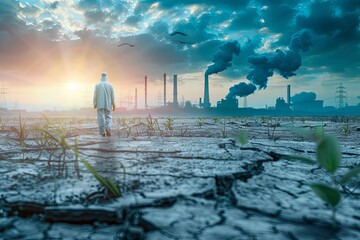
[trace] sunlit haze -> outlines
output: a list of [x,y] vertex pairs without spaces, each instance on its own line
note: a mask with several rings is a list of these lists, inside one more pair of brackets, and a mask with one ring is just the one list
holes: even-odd
[[[92,107],[92,98],[95,85],[104,71],[108,73],[109,81],[114,85],[117,105],[124,106],[134,97],[137,87],[139,107],[144,108],[144,76],[148,75],[148,103],[151,108],[161,105],[163,93],[163,74],[167,73],[167,100],[172,101],[172,79],[174,74],[178,74],[178,91],[179,101],[188,100],[195,104],[204,96],[204,75],[210,65],[217,65],[215,57],[226,43],[235,42],[239,48],[239,52],[234,51],[225,69],[210,74],[210,101],[213,106],[228,94],[231,87],[242,82],[255,85],[256,91],[247,96],[248,107],[274,106],[277,97],[286,97],[286,86],[290,83],[292,94],[315,91],[317,99],[324,100],[324,106],[334,106],[336,88],[342,83],[347,91],[347,104],[356,106],[360,101],[360,27],[359,22],[360,0],[313,1],[295,0],[266,1],[262,0],[220,1],[167,1],[79,0],[56,1],[50,0],[1,0],[0,5],[0,80],[3,88],[7,88],[6,101],[8,109],[45,110],[55,110]],[[276,48],[288,54],[281,63],[277,62]],[[265,67],[258,62],[262,55],[275,62]],[[116,47],[123,43],[128,43],[136,46]],[[239,105],[243,105],[241,95],[235,95],[239,100]],[[290,63],[294,57],[298,66]],[[170,34],[177,31],[185,34]]]

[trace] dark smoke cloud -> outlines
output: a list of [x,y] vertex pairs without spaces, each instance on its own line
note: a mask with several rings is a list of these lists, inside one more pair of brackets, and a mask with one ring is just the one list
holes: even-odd
[[320,41],[320,37],[319,37],[312,31],[308,29],[302,29],[292,35],[289,50],[283,51],[278,49],[272,53],[267,53],[259,55],[254,55],[249,57],[248,61],[251,65],[251,70],[247,77],[250,81],[252,83],[259,87],[259,89],[265,89],[267,86],[268,78],[274,75],[274,71],[278,72],[281,76],[287,79],[295,75],[295,71],[299,69],[301,65],[301,56],[299,53],[300,51],[304,52],[308,51],[310,47],[316,44]]
[[313,92],[302,92],[297,94],[296,94],[292,97],[291,98],[292,102],[294,103],[301,102],[314,101],[316,98],[316,94]]
[[308,51],[310,47],[314,45],[315,43],[320,41],[318,36],[311,30],[307,29],[302,29],[292,35],[290,44],[289,48],[294,51],[298,51],[297,52],[300,50],[304,52]]
[[205,73],[207,75],[216,74],[223,71],[232,65],[231,61],[233,60],[233,55],[239,55],[240,53],[240,47],[238,41],[232,41],[224,44],[219,47],[221,51],[217,52],[213,58],[213,60],[214,64],[209,66]]
[[240,83],[233,86],[229,89],[229,92],[227,96],[226,95],[226,99],[230,99],[233,98],[237,96],[244,97],[254,93],[256,89],[256,86],[250,83],[251,84],[243,83],[245,82],[240,82]]
[[246,78],[252,83],[250,84],[241,83],[230,88],[230,93],[226,96],[238,96],[242,97],[254,93],[256,86],[260,89],[265,89],[267,86],[268,78],[273,76],[274,72],[278,73],[283,77],[287,79],[297,74],[294,72],[299,69],[301,65],[301,58],[300,51],[304,52],[308,51],[310,47],[316,44],[320,39],[312,30],[306,29],[301,29],[301,30],[293,34],[290,41],[289,50],[283,51],[279,49],[275,50],[274,52],[261,54],[255,54],[248,57],[248,62],[251,64],[250,69],[251,69]]
[[268,54],[249,56],[248,60],[251,65],[251,70],[247,77],[252,84],[256,85],[261,89],[265,89],[267,86],[268,78],[272,76],[275,70],[282,76],[286,79],[297,74],[293,73],[301,66],[301,56],[297,52],[291,51],[282,51],[278,49],[273,53],[268,53]]

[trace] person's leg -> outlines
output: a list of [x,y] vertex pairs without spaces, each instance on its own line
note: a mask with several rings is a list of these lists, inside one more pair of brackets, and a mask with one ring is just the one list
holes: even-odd
[[106,134],[107,136],[111,136],[111,127],[112,119],[112,115],[111,111],[105,110],[104,109],[105,113],[105,128]]
[[105,136],[105,111],[107,110],[103,109],[98,109],[97,111],[98,123],[99,131],[100,135]]

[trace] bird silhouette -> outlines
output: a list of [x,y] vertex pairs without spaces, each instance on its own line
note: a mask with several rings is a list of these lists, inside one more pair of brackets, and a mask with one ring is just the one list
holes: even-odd
[[188,36],[187,34],[177,31],[175,31],[171,33],[170,32],[169,36],[173,36],[177,35]]
[[193,43],[185,41],[178,41],[178,43],[183,44],[193,44]]
[[117,46],[118,47],[125,46],[126,45],[130,47],[135,47],[135,45],[127,43],[123,43]]

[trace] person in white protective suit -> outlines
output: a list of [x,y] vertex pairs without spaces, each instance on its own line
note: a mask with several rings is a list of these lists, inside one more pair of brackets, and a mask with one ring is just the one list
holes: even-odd
[[103,137],[107,136],[111,136],[112,111],[116,110],[115,109],[114,94],[113,86],[108,82],[107,72],[103,72],[101,76],[100,82],[96,84],[94,92],[93,103],[95,109],[97,109],[97,113],[99,132]]

